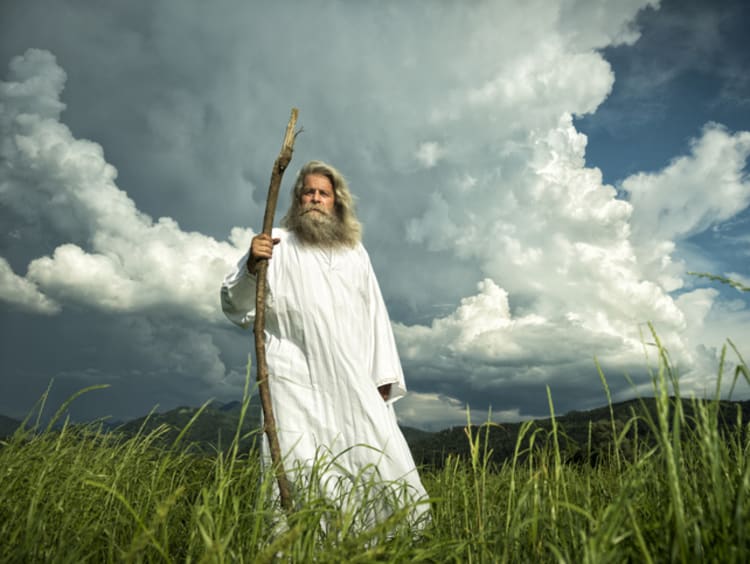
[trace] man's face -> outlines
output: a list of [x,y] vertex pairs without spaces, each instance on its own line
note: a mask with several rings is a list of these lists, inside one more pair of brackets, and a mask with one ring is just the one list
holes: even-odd
[[[309,211],[303,212],[315,215],[323,213],[327,215],[333,215],[335,200],[333,185],[328,177],[321,174],[313,173],[305,176],[303,186],[301,199],[302,209],[306,210],[310,207]],[[320,207],[322,211],[315,209]]]

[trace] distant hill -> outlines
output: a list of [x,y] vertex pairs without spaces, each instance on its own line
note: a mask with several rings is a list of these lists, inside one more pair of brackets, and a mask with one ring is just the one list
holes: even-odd
[[409,445],[416,444],[422,441],[428,440],[435,435],[435,433],[411,427],[405,426],[399,426],[406,440]]
[[[242,403],[237,401],[224,404],[220,403],[209,404],[191,425],[183,437],[182,444],[192,443],[201,450],[213,452],[225,449],[231,444],[236,432],[241,413]],[[171,445],[200,409],[184,406],[162,413],[156,413],[127,422],[113,429],[130,437],[137,434],[146,435],[163,426],[166,430],[157,443],[164,445]],[[258,435],[257,431],[260,425],[260,404],[257,396],[253,396],[250,401],[242,427],[241,447],[248,450]]]
[[[612,441],[612,427],[609,407],[605,406],[586,411],[572,411],[556,418],[560,446],[567,460],[595,462],[600,453],[607,451]],[[226,449],[231,443],[236,431],[242,406],[241,402],[209,404],[193,423],[183,437],[181,444],[191,444],[198,450],[210,453]],[[436,432],[430,432],[410,427],[400,427],[418,465],[441,467],[448,455],[468,457],[470,453],[466,427],[459,426]],[[156,444],[169,447],[199,410],[194,407],[180,407],[169,411],[135,419],[116,426],[107,424],[104,429],[130,436],[149,434],[161,428]],[[485,445],[485,435],[492,463],[500,464],[512,457],[522,422],[471,426],[472,436],[481,433],[481,446]],[[643,417],[647,412],[655,420],[656,404],[652,398],[620,402],[612,405],[616,427],[620,433],[627,422],[635,415]],[[242,429],[241,449],[247,451],[260,439],[259,432],[261,407],[258,396],[252,396]],[[739,409],[745,422],[750,420],[750,401],[720,402],[720,416],[724,426],[734,426]],[[536,444],[544,444],[546,434],[551,430],[552,422],[547,418],[533,421],[526,437],[534,432],[541,433]],[[21,422],[0,415],[0,438],[11,435]],[[648,427],[643,423],[638,427],[639,440],[648,440]],[[692,409],[690,401],[683,401],[683,408],[689,421],[692,417]],[[591,433],[591,448],[589,449],[589,429]]]
[[[238,401],[222,404],[220,403],[209,405],[193,424],[182,441],[196,443],[202,450],[214,451],[219,445],[228,446],[235,434],[242,404]],[[159,442],[170,445],[199,409],[191,407],[180,407],[169,411],[136,419],[120,425],[112,430],[132,436],[138,433],[147,434],[164,424],[170,429]],[[259,435],[256,431],[260,428],[261,410],[259,397],[253,396],[248,407],[242,434],[253,433],[241,444],[247,449]],[[401,427],[408,444],[430,440],[434,433],[410,427]]]
[[[562,452],[567,461],[574,461],[596,463],[600,456],[608,451],[612,442],[612,425],[609,405],[587,411],[572,411],[555,419],[558,426],[558,440]],[[422,436],[409,443],[417,465],[441,467],[448,455],[470,457],[470,449],[466,428],[462,426],[443,430],[428,436]],[[504,423],[497,425],[472,426],[471,431],[474,437],[481,432],[481,449],[486,443],[492,463],[501,464],[513,457],[522,423]],[[635,416],[656,420],[656,401],[652,398],[646,398],[642,401],[637,399],[620,402],[611,406],[618,434],[623,431],[627,422]],[[732,427],[736,424],[738,409],[742,415],[742,421],[747,422],[750,415],[750,401],[721,401],[720,406],[720,420],[723,427]],[[552,427],[551,418],[533,420],[522,448],[528,447],[528,437],[535,431],[542,433],[536,441],[537,445],[545,444],[545,438]],[[638,426],[638,441],[650,441],[649,426],[643,420]],[[683,401],[682,405],[689,427],[693,418],[693,409],[690,401]],[[636,430],[631,429],[622,445],[625,450],[632,448]],[[589,449],[589,435],[591,444]]]

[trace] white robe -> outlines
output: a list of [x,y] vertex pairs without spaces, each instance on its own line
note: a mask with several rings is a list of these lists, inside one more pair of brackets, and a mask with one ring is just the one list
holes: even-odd
[[[372,474],[374,467],[382,482],[400,484],[412,502],[426,497],[408,446],[397,424],[392,404],[407,392],[389,318],[367,252],[360,243],[353,249],[327,250],[301,244],[293,233],[278,228],[272,236],[281,238],[269,262],[267,278],[266,351],[270,388],[281,450],[286,468],[309,473],[314,459],[322,455],[336,463],[326,467],[322,488],[327,495],[336,495],[341,486]],[[247,271],[247,253],[224,281],[221,292],[222,308],[229,319],[245,329],[253,324],[255,312],[256,279]],[[377,387],[391,383],[390,398],[383,402]],[[268,446],[264,435],[263,451],[268,457]],[[427,508],[423,505],[414,514],[421,513]]]

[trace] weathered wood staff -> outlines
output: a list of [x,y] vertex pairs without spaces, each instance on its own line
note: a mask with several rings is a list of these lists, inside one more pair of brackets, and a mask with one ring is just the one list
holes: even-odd
[[[288,512],[292,510],[292,502],[289,482],[284,469],[278,438],[268,382],[268,371],[266,363],[264,330],[265,324],[265,305],[266,277],[268,265],[267,259],[258,259],[256,271],[257,280],[256,303],[256,314],[254,324],[254,331],[257,362],[257,380],[264,418],[264,429],[269,442],[272,463],[274,467],[279,488],[281,505]],[[270,236],[282,177],[292,157],[293,147],[296,136],[294,131],[298,114],[297,108],[292,108],[281,150],[276,160],[272,171],[263,223],[263,233]]]

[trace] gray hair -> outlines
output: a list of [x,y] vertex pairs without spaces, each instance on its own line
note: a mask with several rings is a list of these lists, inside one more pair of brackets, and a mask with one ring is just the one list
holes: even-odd
[[342,245],[352,247],[361,241],[361,225],[356,216],[354,199],[349,189],[347,181],[337,169],[330,165],[321,161],[314,160],[307,163],[300,169],[291,193],[292,202],[288,211],[282,220],[281,225],[291,230],[295,228],[300,211],[304,182],[307,175],[312,174],[319,174],[328,178],[333,186],[334,194],[334,212],[341,225],[340,233]]

